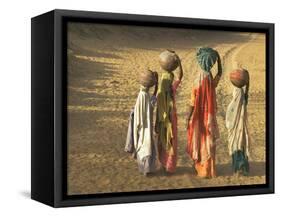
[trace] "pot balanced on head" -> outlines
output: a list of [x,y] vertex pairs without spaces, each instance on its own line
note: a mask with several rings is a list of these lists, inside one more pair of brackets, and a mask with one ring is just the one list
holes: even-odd
[[230,80],[232,83],[234,85],[239,88],[241,88],[245,86],[245,85],[249,83],[249,73],[246,69],[242,69],[243,68],[239,69],[236,69],[230,73]]
[[139,79],[139,83],[143,86],[149,88],[155,85],[157,81],[156,76],[156,72],[151,71],[151,70],[148,69],[140,73]]
[[162,52],[159,57],[159,61],[161,68],[165,70],[166,71],[171,72],[175,70],[178,66],[178,61],[176,53],[173,51],[167,50],[163,52]]

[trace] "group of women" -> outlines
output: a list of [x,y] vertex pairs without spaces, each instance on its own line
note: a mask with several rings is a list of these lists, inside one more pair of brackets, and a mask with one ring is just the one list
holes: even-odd
[[[150,72],[155,79],[154,86],[154,93],[150,97],[149,90],[150,86],[145,86],[141,85],[140,91],[135,105],[130,115],[130,118],[125,151],[132,153],[137,160],[139,169],[145,176],[156,171],[156,165],[157,159],[161,164],[162,168],[168,173],[173,173],[176,171],[178,142],[177,141],[177,123],[176,100],[176,93],[183,76],[183,71],[180,58],[174,53],[179,71],[177,78],[174,74],[172,70],[165,70],[161,73],[161,77],[158,83],[158,74],[155,72]],[[216,177],[216,164],[215,160],[216,150],[216,143],[219,136],[219,130],[216,115],[217,110],[216,99],[216,91],[222,72],[222,66],[220,57],[217,51],[211,48],[200,48],[196,55],[197,61],[201,69],[194,82],[191,95],[191,104],[188,108],[186,117],[187,125],[187,138],[186,151],[194,163],[194,167],[199,177],[210,178]],[[246,108],[249,88],[246,88],[246,92],[241,88],[234,87],[233,99],[227,110],[226,124],[229,134],[229,152],[232,157],[233,172],[247,175],[249,171],[248,156],[249,138],[248,134]],[[212,76],[211,69],[217,62],[217,72],[215,77]],[[153,108],[156,107],[156,119],[154,124],[153,120]]]

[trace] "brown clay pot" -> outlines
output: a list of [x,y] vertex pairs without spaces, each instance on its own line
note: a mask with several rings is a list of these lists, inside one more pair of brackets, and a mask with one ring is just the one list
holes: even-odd
[[230,74],[230,80],[232,83],[234,85],[239,88],[241,88],[246,85],[249,81],[249,72],[245,69],[237,69],[233,71]]
[[163,52],[159,55],[159,62],[161,67],[166,71],[172,72],[173,71],[178,67],[178,61],[175,52],[168,50],[167,50]]
[[142,86],[150,88],[150,87],[154,86],[156,82],[156,78],[155,77],[154,72],[153,72],[150,70],[145,70],[145,71],[140,73],[139,80],[139,82]]

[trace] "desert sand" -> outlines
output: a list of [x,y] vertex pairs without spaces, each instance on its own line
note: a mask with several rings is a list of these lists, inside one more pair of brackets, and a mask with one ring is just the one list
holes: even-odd
[[[259,184],[265,183],[265,35],[256,33],[205,31],[182,29],[170,29],[150,27],[135,27],[92,24],[70,23],[68,27],[68,156],[67,161],[68,195],[113,192],[142,191],[148,190],[189,188]],[[160,170],[150,177],[146,177],[139,173],[136,162],[129,154],[124,152],[129,114],[134,104],[139,91],[138,74],[147,68],[155,70],[161,75],[161,70],[158,61],[158,55],[166,49],[175,50],[182,60],[184,76],[176,97],[178,118],[178,161],[176,173],[168,176]],[[218,142],[216,159],[217,167],[217,177],[212,179],[204,179],[198,178],[192,168],[192,162],[185,152],[186,142],[185,111],[190,101],[192,84],[199,69],[195,57],[196,49],[202,46],[209,46],[215,48],[221,55],[223,67],[223,75],[217,90],[218,111],[217,116],[221,135]],[[250,91],[248,108],[249,124],[252,143],[250,150],[250,175],[246,177],[233,176],[231,168],[231,158],[228,154],[227,143],[227,131],[225,125],[225,114],[227,106],[231,100],[233,87],[228,78],[229,72],[238,67],[243,67],[249,70],[250,76]],[[216,73],[216,64],[213,68],[213,72]]]

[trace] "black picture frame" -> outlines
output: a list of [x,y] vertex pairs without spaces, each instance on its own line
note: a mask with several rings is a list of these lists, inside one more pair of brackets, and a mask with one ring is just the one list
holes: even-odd
[[[54,10],[31,19],[31,41],[32,61],[31,65],[32,93],[32,120],[31,169],[32,174],[31,181],[31,198],[54,207],[61,207],[121,203],[168,200],[198,198],[232,196],[274,193],[274,23],[262,23],[183,18],[155,16],[121,14],[63,10]],[[249,32],[261,32],[266,34],[266,158],[266,184],[257,185],[218,187],[211,187],[191,189],[181,189],[118,193],[107,193],[101,194],[68,196],[66,192],[67,186],[66,173],[67,133],[66,129],[67,119],[66,113],[67,99],[67,67],[66,48],[67,44],[66,25],[68,21],[77,22],[84,22],[152,26],[214,30]]]

